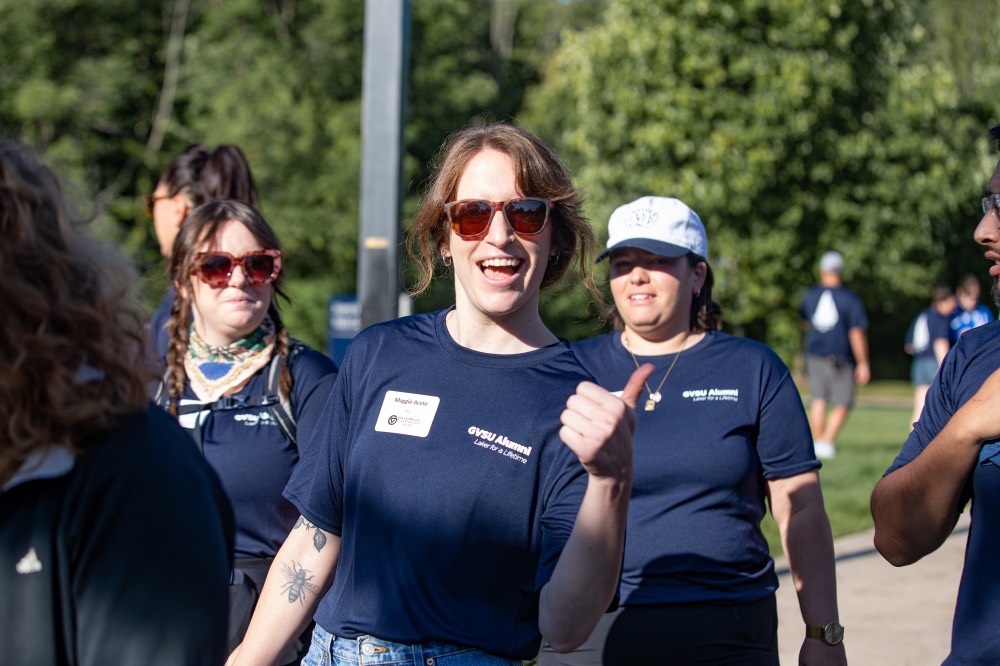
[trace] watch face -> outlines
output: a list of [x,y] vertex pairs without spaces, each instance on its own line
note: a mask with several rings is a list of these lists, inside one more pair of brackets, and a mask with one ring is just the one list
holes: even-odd
[[831,645],[836,645],[842,641],[844,633],[844,628],[837,623],[831,622],[824,627],[824,640]]

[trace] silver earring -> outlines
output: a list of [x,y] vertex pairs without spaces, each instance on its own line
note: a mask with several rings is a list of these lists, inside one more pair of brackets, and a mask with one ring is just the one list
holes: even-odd
[[560,255],[559,251],[554,253],[550,254],[548,261],[549,265],[552,266],[556,265],[560,259]]
[[442,254],[442,260],[443,264],[447,267],[452,265],[452,259],[450,255],[446,254]]

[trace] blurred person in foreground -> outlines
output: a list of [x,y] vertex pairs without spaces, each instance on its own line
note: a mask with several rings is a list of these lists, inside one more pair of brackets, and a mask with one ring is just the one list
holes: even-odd
[[0,402],[3,406],[4,435],[0,441],[0,590],[0,661],[13,664],[219,664],[224,657],[228,582],[233,533],[232,513],[218,479],[174,421],[147,402],[144,319],[131,291],[136,283],[133,268],[117,252],[88,236],[71,211],[57,179],[33,151],[10,141],[0,141],[0,263],[4,268],[0,297],[3,342],[0,346]]
[[558,156],[536,136],[507,123],[468,127],[451,135],[443,146],[428,190],[407,235],[420,274],[415,292],[427,290],[437,269],[454,272],[455,305],[444,310],[402,318],[368,327],[351,342],[324,416],[285,492],[303,515],[277,555],[245,639],[234,658],[236,664],[271,664],[277,651],[315,614],[316,627],[305,665],[384,663],[447,666],[517,666],[537,653],[542,636],[564,651],[582,643],[613,600],[618,580],[632,475],[631,456],[635,398],[650,368],[638,369],[620,399],[592,383],[566,342],[547,329],[538,312],[541,290],[557,284],[575,263],[595,298],[601,297],[590,276],[593,233],[581,210],[581,195]]
[[[971,502],[971,521],[952,629],[951,650],[944,665],[1000,664],[1000,634],[996,629],[1000,616],[1000,579],[995,574],[1000,545],[1000,419],[1000,323],[995,322],[965,332],[946,357],[928,391],[922,413],[898,455],[871,495],[871,510],[875,525],[874,546],[895,567],[911,564],[939,548],[950,535],[962,511]],[[982,198],[982,216],[974,231],[974,240],[984,247],[991,277],[1000,279],[1000,166],[998,162]],[[1000,146],[1000,124],[989,131],[994,147]],[[995,281],[992,295],[1000,307],[1000,289]]]
[[[153,223],[162,256],[170,259],[175,239],[189,213],[202,204],[215,199],[234,199],[257,209],[257,191],[249,165],[243,152],[235,145],[225,144],[212,149],[200,144],[193,144],[173,158],[167,168],[161,175],[153,192],[145,196],[146,212]],[[161,360],[166,357],[169,341],[166,327],[170,317],[175,296],[175,288],[172,283],[150,318],[149,329],[156,359]]]
[[804,296],[799,309],[802,325],[807,332],[805,365],[810,387],[810,404],[809,413],[816,455],[826,460],[836,456],[836,439],[848,416],[853,405],[856,385],[866,385],[870,379],[869,353],[867,335],[868,322],[862,302],[856,294],[841,283],[845,260],[837,251],[828,251],[821,258],[819,266],[819,284],[810,288]]
[[[155,401],[178,419],[218,475],[234,507],[236,521],[235,558],[230,610],[229,650],[235,648],[243,637],[273,558],[300,514],[282,493],[321,415],[337,374],[333,360],[291,337],[281,317],[278,298],[284,298],[281,251],[277,235],[254,208],[235,200],[216,199],[191,211],[175,240],[171,261],[171,278],[177,294],[167,328],[170,342],[165,373]],[[310,645],[308,634],[288,647],[279,664],[298,663]]]
[[951,343],[954,344],[963,333],[976,327],[990,323],[996,319],[989,307],[980,303],[980,297],[981,289],[979,280],[976,276],[969,274],[964,277],[955,290],[958,306],[950,321],[951,335]]
[[910,324],[904,342],[904,350],[913,357],[911,364],[911,382],[914,388],[913,410],[911,418],[911,427],[919,418],[924,405],[926,394],[951,345],[950,340],[951,331],[950,322],[956,307],[956,297],[948,285],[936,285],[932,292],[930,305],[919,313]]
[[617,208],[610,218],[608,249],[597,258],[610,263],[615,331],[572,345],[585,368],[608,390],[620,390],[640,363],[656,367],[644,387],[634,438],[634,477],[620,593],[622,607],[604,616],[590,639],[572,655],[558,655],[544,645],[539,666],[654,664],[731,664],[773,666],[778,664],[776,592],[778,581],[760,524],[769,506],[779,529],[805,625],[800,654],[801,664],[844,664],[843,628],[839,622],[831,528],[825,511],[809,427],[799,394],[788,368],[766,345],[721,332],[721,307],[712,300],[714,276],[708,261],[708,238],[699,216],[679,199],[647,196]]

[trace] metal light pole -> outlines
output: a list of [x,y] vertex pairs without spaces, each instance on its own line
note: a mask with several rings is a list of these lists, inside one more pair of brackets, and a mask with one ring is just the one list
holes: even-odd
[[406,0],[365,0],[362,112],[362,161],[357,285],[361,327],[395,318],[398,314],[400,279],[398,250],[400,242],[400,214],[403,191],[401,174],[402,170],[404,111],[409,68],[410,1]]

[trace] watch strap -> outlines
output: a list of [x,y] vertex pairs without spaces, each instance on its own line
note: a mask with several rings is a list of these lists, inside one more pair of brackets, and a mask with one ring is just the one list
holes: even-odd
[[825,640],[825,628],[823,627],[814,626],[806,625],[806,637],[821,640]]
[[844,634],[844,627],[838,622],[834,621],[822,626],[814,626],[806,625],[806,637],[821,640],[830,645],[836,645],[842,642]]

